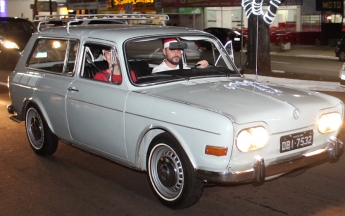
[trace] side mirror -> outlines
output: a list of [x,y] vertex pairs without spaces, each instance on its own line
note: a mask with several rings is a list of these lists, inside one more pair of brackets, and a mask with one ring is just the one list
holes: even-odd
[[188,47],[187,43],[183,42],[171,42],[169,45],[169,49],[171,50],[182,49],[180,50],[185,49]]

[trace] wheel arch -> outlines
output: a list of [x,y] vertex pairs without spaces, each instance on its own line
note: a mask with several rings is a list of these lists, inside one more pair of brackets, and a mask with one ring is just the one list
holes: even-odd
[[136,165],[139,169],[147,171],[146,163],[147,161],[147,152],[150,146],[153,139],[160,134],[164,133],[168,133],[174,137],[178,142],[190,161],[193,167],[195,167],[195,163],[190,150],[183,140],[184,140],[176,131],[168,129],[168,128],[160,126],[152,126],[152,125],[149,127],[141,133],[138,143],[136,153],[137,157],[136,158]]
[[33,106],[40,112],[48,126],[51,131],[55,134],[55,132],[52,126],[50,121],[48,117],[47,119],[47,115],[46,110],[43,109],[42,111],[41,107],[43,106],[41,106],[35,101],[31,98],[26,98],[23,103],[21,117],[22,120],[25,121],[26,115],[26,109],[27,111],[28,107]]

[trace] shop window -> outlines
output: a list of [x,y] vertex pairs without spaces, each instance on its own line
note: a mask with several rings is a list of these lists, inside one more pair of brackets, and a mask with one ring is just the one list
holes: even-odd
[[321,31],[321,15],[302,15],[301,19],[301,23],[302,31]]

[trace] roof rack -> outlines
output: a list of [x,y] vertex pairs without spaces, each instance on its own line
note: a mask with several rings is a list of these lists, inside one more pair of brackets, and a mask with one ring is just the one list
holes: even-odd
[[67,14],[63,15],[36,15],[34,19],[34,22],[38,22],[38,26],[37,27],[39,33],[41,24],[48,24],[49,22],[60,21],[65,22],[67,25],[67,31],[69,34],[69,28],[71,23],[74,23],[87,20],[120,20],[124,22],[123,24],[128,24],[128,21],[132,20],[143,21],[159,22],[163,25],[166,25],[166,22],[169,21],[169,16],[165,14]]

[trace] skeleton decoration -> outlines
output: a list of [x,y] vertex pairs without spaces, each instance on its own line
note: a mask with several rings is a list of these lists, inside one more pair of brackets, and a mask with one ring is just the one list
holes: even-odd
[[261,15],[263,16],[263,20],[268,24],[270,24],[274,21],[279,5],[282,2],[278,0],[270,0],[269,7],[268,5],[268,10],[265,14],[262,9],[263,0],[242,0],[242,6],[246,13],[247,19],[252,14],[257,15],[257,16]]

